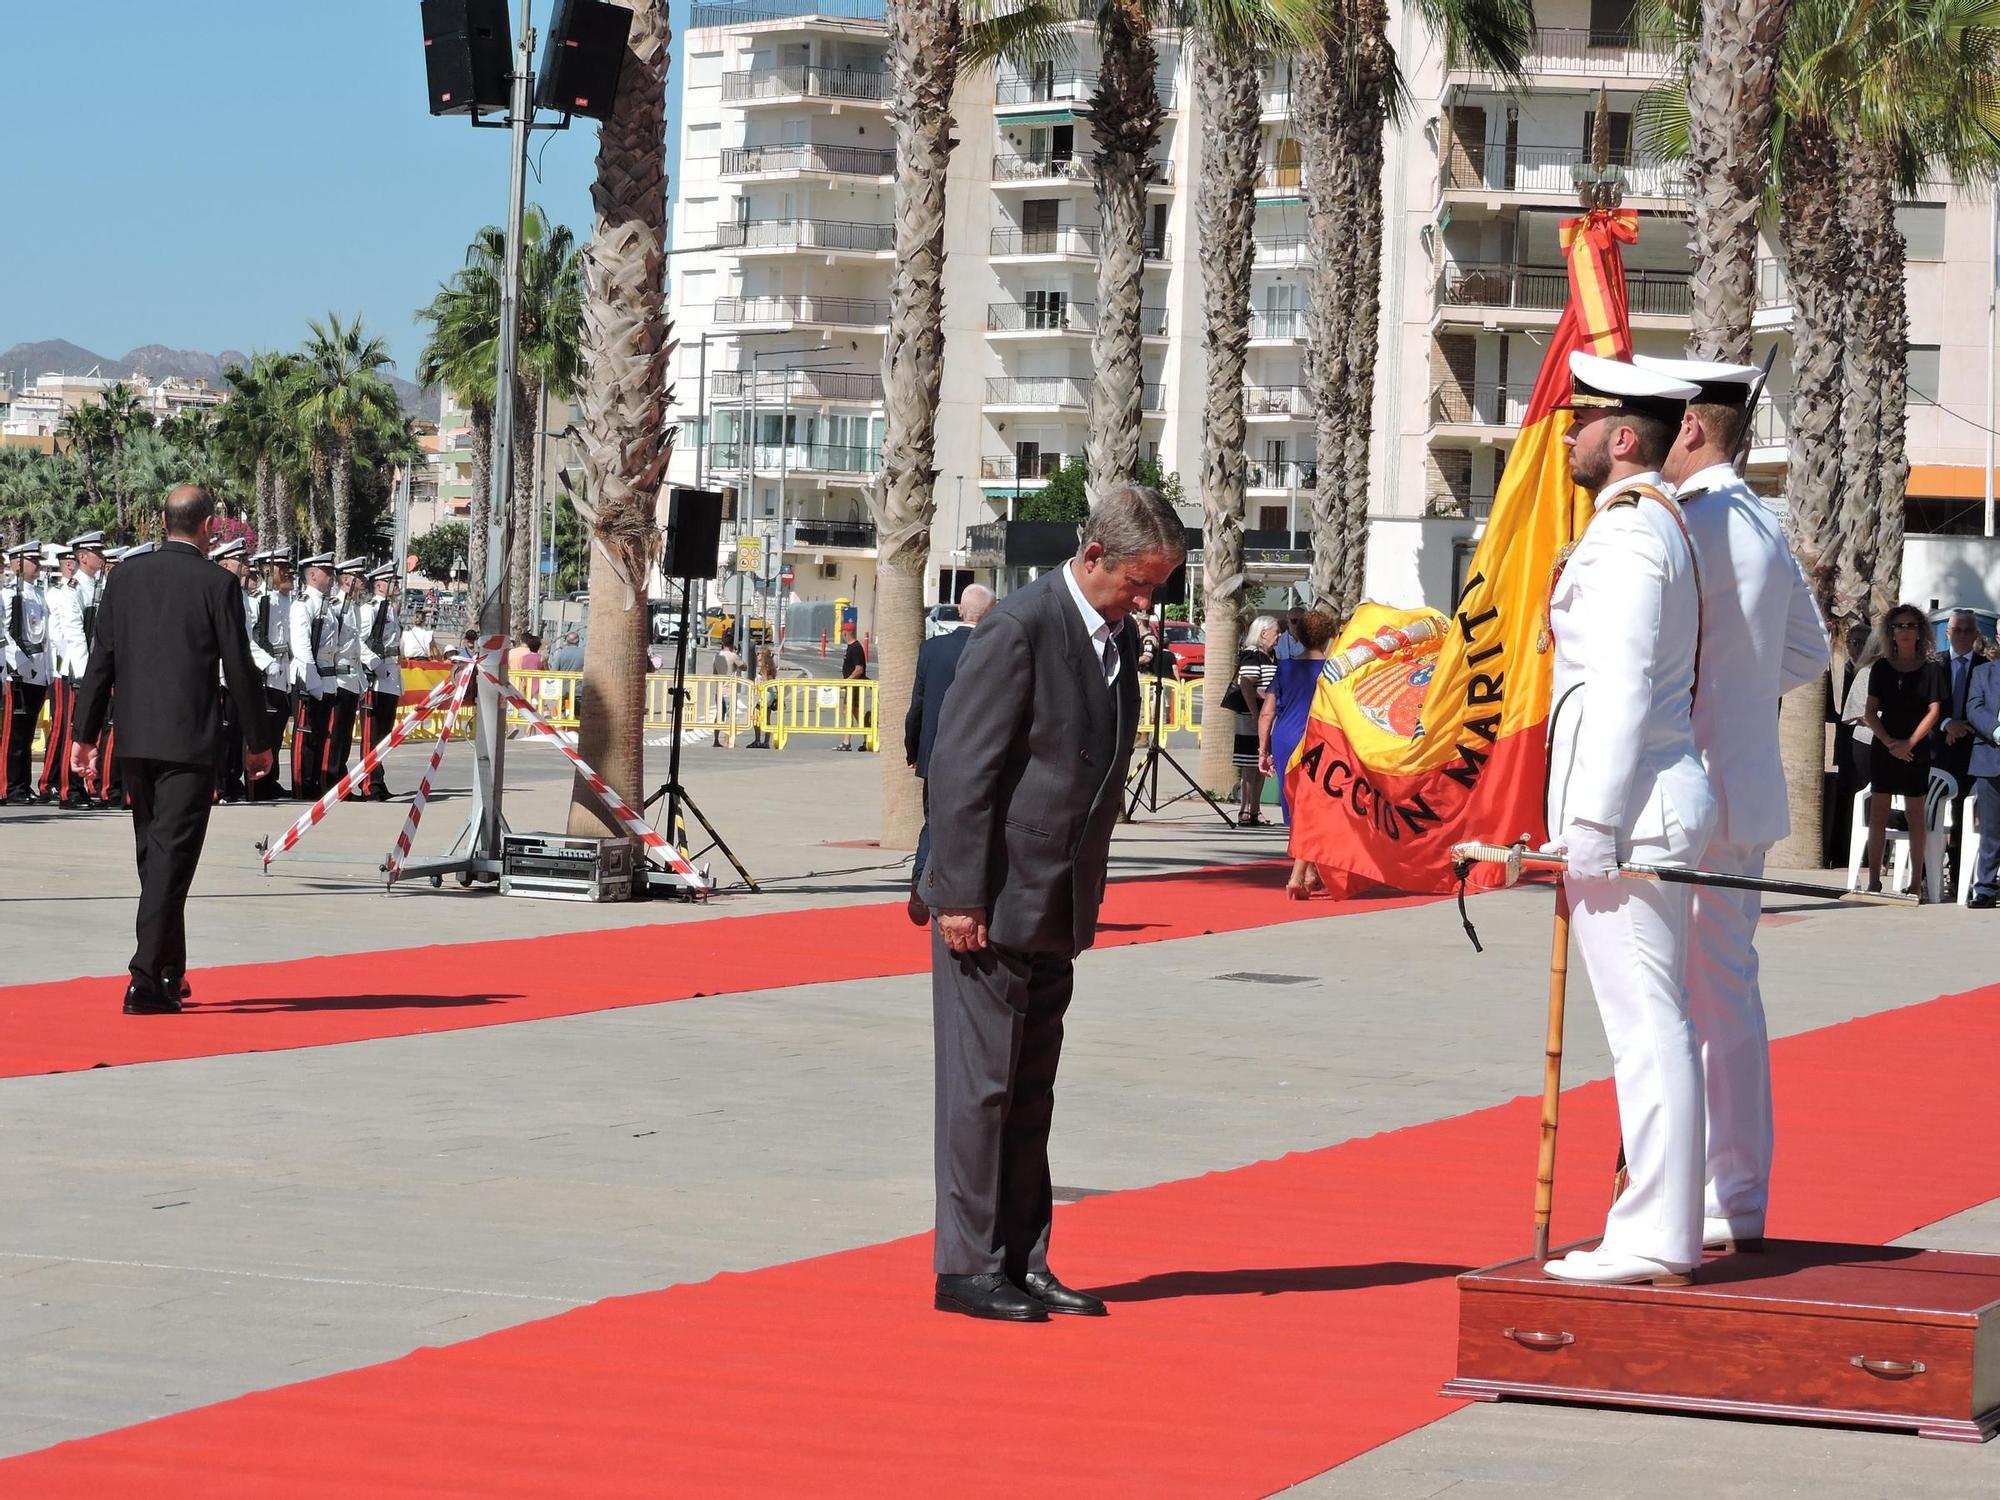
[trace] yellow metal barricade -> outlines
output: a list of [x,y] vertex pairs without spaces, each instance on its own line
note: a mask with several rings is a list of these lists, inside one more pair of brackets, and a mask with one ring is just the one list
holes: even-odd
[[867,749],[874,752],[879,747],[878,683],[872,680],[816,679],[778,679],[757,684],[759,692],[756,708],[759,726],[768,731],[776,748],[782,749],[788,737],[798,734],[862,736]]
[[1197,680],[1162,679],[1149,675],[1142,678],[1139,733],[1142,738],[1150,736],[1154,727],[1155,697],[1164,694],[1159,710],[1159,724],[1164,736],[1188,731],[1200,737],[1200,718],[1201,683]]

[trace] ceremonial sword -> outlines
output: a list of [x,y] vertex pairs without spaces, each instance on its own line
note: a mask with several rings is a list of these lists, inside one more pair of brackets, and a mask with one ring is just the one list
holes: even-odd
[[[1668,883],[1701,885],[1833,901],[1849,900],[1867,904],[1905,906],[1920,905],[1917,895],[1876,892],[1835,887],[1812,882],[1794,881],[1626,860],[1617,866],[1617,873],[1625,878],[1650,879]],[[1507,884],[1516,884],[1524,868],[1563,870],[1567,867],[1566,855],[1529,850],[1525,840],[1507,846],[1477,841],[1462,842],[1450,846],[1455,865],[1489,862],[1507,866]]]

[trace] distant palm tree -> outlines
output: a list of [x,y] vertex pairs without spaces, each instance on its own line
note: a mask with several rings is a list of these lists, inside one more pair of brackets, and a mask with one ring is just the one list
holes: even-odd
[[281,535],[289,542],[289,524],[281,532],[277,500],[279,464],[277,431],[284,414],[280,390],[289,373],[289,356],[259,352],[246,367],[232,362],[222,372],[231,394],[216,415],[216,438],[220,451],[248,483],[253,497],[255,532],[262,548],[278,547]]
[[112,442],[111,419],[107,408],[99,403],[86,403],[66,411],[58,425],[57,436],[68,443],[79,465],[82,489],[93,503],[101,498],[99,468],[108,458]]
[[151,430],[152,420],[137,392],[124,382],[115,382],[105,390],[102,398],[103,420],[106,442],[103,456],[108,462],[111,472],[115,527],[120,535],[128,535],[127,492],[120,477],[123,448],[135,433]]
[[331,492],[334,553],[341,560],[349,556],[354,458],[360,428],[399,407],[393,391],[379,372],[391,362],[385,341],[364,334],[360,317],[344,325],[337,314],[329,313],[325,322],[311,321],[298,381],[296,414],[299,425],[312,439],[317,473],[326,479]]

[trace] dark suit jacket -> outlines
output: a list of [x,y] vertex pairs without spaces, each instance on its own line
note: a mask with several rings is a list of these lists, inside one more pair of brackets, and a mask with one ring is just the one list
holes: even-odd
[[219,760],[223,741],[217,672],[220,665],[249,752],[269,749],[262,676],[251,659],[241,589],[236,579],[190,544],[172,542],[119,564],[108,580],[97,616],[97,636],[76,703],[75,734],[87,741],[97,738],[115,696],[119,756],[211,766]]
[[1974,667],[1969,680],[1966,722],[1974,729],[1974,737],[1968,758],[1970,775],[1983,777],[2000,777],[2000,741],[1995,734],[2000,731],[2000,660],[1984,662]]
[[931,850],[920,895],[934,909],[984,909],[993,944],[1018,951],[1076,954],[1093,944],[1108,855],[1136,733],[1139,699],[1135,629],[1128,619],[1116,632],[1122,667],[1111,686],[1062,576],[1053,570],[999,602],[971,633],[945,701],[928,777]]
[[917,777],[927,779],[944,700],[958,669],[960,659],[973,630],[958,627],[924,642],[917,658],[912,696],[904,728],[906,759],[914,765]]

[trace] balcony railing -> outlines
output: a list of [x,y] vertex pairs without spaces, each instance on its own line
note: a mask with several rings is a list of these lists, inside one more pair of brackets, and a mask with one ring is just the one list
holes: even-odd
[[1056,71],[1003,77],[995,81],[996,105],[1011,105],[1039,103],[1087,103],[1097,88],[1098,75],[1093,72],[1077,70]]
[[[989,242],[989,254],[996,256],[1021,255],[1055,255],[1094,258],[1100,253],[1102,233],[1098,226],[1059,226],[1054,228],[1029,230],[1006,228],[992,229]],[[1143,257],[1150,260],[1166,259],[1171,253],[1171,236],[1162,236],[1156,239],[1148,237],[1142,248]]]
[[1783,402],[1768,400],[1759,403],[1752,420],[1752,448],[1788,447],[1790,423],[1792,413],[1789,400]]
[[722,100],[727,104],[796,97],[818,97],[848,101],[880,101],[886,98],[887,76],[884,71],[851,67],[832,67],[797,64],[737,71],[722,75]]
[[1316,460],[1289,460],[1278,462],[1252,460],[1247,463],[1247,487],[1255,489],[1313,489],[1316,483]]
[[1252,339],[1299,339],[1307,336],[1306,315],[1302,309],[1253,309],[1250,315],[1249,334]]
[[1448,381],[1432,391],[1431,422],[1516,427],[1522,422],[1530,392],[1529,384],[1509,385],[1494,383],[1475,383],[1470,386]]
[[1261,89],[1261,113],[1266,115],[1289,114],[1293,108],[1294,98],[1294,87],[1289,82],[1281,84],[1266,80]]
[[787,524],[788,539],[787,546],[792,549],[819,547],[869,549],[877,546],[877,530],[872,522],[809,518],[803,518]]
[[[766,369],[760,370],[755,382],[754,401],[761,405],[775,406],[786,403],[839,402],[879,403],[884,393],[879,375],[853,371],[802,369]],[[710,399],[716,402],[744,400],[752,383],[746,371],[725,369],[710,372],[709,382]]]
[[697,4],[691,7],[690,29],[726,26],[738,26],[778,20],[820,16],[833,18],[882,20],[884,15],[883,0],[725,0],[721,3]]
[[1537,28],[1522,62],[1526,75],[1545,73],[1611,77],[1664,78],[1672,67],[1670,52],[1656,42],[1620,28]]
[[1258,239],[1255,243],[1253,255],[1253,268],[1284,268],[1305,266],[1309,260],[1308,241],[1303,235],[1271,239]]
[[880,299],[857,299],[803,295],[799,296],[722,297],[715,300],[714,321],[719,324],[769,324],[798,323],[856,327],[870,327],[887,324],[890,303]]
[[874,253],[891,251],[894,247],[893,225],[873,223],[809,219],[771,219],[717,225],[715,248],[719,250],[804,249]]
[[1302,386],[1266,386],[1248,385],[1246,389],[1246,414],[1253,417],[1272,416],[1306,418],[1312,416],[1312,406],[1306,389]]
[[[988,377],[986,403],[990,406],[1020,406],[1064,410],[1085,410],[1089,406],[1092,381],[1087,378],[1067,377]],[[1141,410],[1149,412],[1161,411],[1164,407],[1164,393],[1162,384],[1148,382],[1143,385],[1141,391]]]
[[881,450],[862,446],[789,443],[759,443],[747,445],[740,442],[724,441],[710,444],[709,467],[712,471],[742,471],[752,465],[760,474],[786,472],[844,474],[873,474],[881,468]]
[[[1575,197],[1575,170],[1591,163],[1590,152],[1580,147],[1538,146],[1455,142],[1444,166],[1443,185],[1446,189],[1526,193]],[[1689,190],[1685,166],[1621,154],[1613,157],[1611,164],[1623,173],[1625,196],[1685,201]]]
[[1024,464],[1014,455],[987,455],[981,457],[981,479],[988,481],[1018,481],[1022,484],[1040,484],[1053,477],[1066,463],[1065,455],[1043,452]]
[[[993,332],[1048,332],[1093,333],[1097,330],[1097,307],[1092,303],[1066,302],[1057,305],[1040,304],[994,303],[988,305],[987,328]],[[1140,316],[1142,337],[1164,337],[1168,327],[1168,310],[1164,307],[1141,307]]]
[[1765,258],[1756,262],[1756,306],[1761,309],[1791,306],[1792,299],[1787,273],[1782,262],[1775,259]]
[[[1567,271],[1559,269],[1462,263],[1448,265],[1440,272],[1436,297],[1441,306],[1497,307],[1533,311],[1560,311],[1567,301],[1569,290]],[[1686,317],[1691,311],[1691,291],[1687,273],[1626,271],[1627,310],[1634,316]]]
[[721,176],[751,176],[806,172],[877,177],[895,174],[897,157],[893,150],[810,143],[791,143],[726,149],[720,155]]
[[1425,513],[1429,516],[1439,518],[1472,519],[1484,520],[1490,517],[1494,499],[1493,493],[1471,494],[1448,490],[1427,493],[1425,500]]
[[995,182],[1046,180],[1063,180],[1086,182],[1091,178],[1089,161],[1082,156],[1024,155],[1016,153],[1002,153],[992,158],[992,177]]
[[1256,191],[1276,190],[1299,191],[1303,185],[1303,168],[1301,164],[1266,163],[1258,168],[1255,183]]

